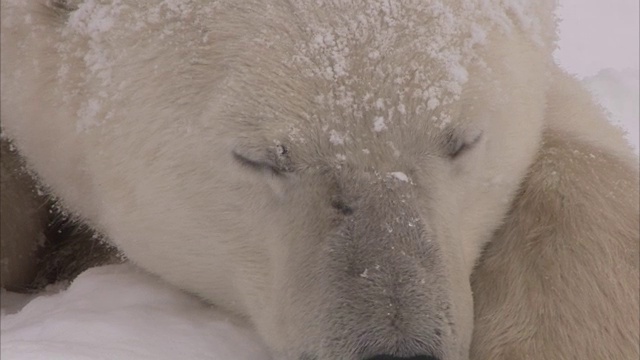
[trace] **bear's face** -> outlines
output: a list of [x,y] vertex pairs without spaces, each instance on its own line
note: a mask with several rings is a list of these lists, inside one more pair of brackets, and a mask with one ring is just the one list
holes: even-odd
[[[469,277],[482,248],[499,225],[540,144],[550,52],[551,12],[531,22],[526,19],[550,1],[521,2],[481,1],[251,1],[221,0],[184,2],[184,7],[166,6],[157,21],[133,21],[135,14],[150,14],[150,1],[107,4],[94,8],[115,18],[104,32],[89,27],[94,10],[72,12],[71,23],[40,16],[46,26],[23,25],[2,45],[19,51],[3,51],[3,73],[15,98],[3,103],[3,125],[12,130],[43,179],[77,212],[103,230],[133,263],[220,306],[247,316],[280,360],[380,359],[421,355],[418,359],[466,360],[473,326],[472,301]],[[22,72],[24,54],[52,64]],[[31,107],[33,89],[42,90],[40,106]],[[105,64],[94,64],[96,50]],[[78,63],[67,79],[66,67]],[[67,46],[55,46],[59,35]]]
[[[475,68],[460,97],[437,110],[421,114],[413,103],[383,126],[376,126],[376,109],[346,125],[330,127],[321,115],[287,121],[282,130],[272,125],[244,131],[231,148],[236,180],[239,203],[252,203],[248,220],[260,230],[270,272],[256,313],[252,315],[261,334],[285,359],[367,359],[384,353],[408,357],[425,353],[439,359],[466,359],[473,325],[472,302],[469,277],[481,250],[499,224],[537,148],[541,130],[543,87],[530,85],[544,80],[534,71],[519,78],[494,76],[508,71],[509,66],[532,50],[525,45],[517,47],[523,51],[507,58],[489,58]],[[309,113],[348,117],[345,113],[326,112],[321,102],[310,106]],[[521,103],[522,97],[534,102],[533,106]],[[392,101],[382,100],[387,107],[399,105]],[[534,63],[533,71],[543,67]]]

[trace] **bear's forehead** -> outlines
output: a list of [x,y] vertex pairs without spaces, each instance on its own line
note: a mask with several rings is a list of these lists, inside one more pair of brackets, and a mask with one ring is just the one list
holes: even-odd
[[[463,11],[455,11],[450,7],[461,5],[456,3],[413,1],[399,2],[385,6],[381,3],[371,2],[364,6],[353,2],[327,2],[333,14],[336,7],[343,7],[342,15],[327,19],[318,5],[297,0],[290,2],[297,8],[296,14],[301,20],[297,29],[272,27],[255,35],[249,62],[255,65],[243,70],[242,104],[257,112],[254,117],[267,134],[268,141],[296,144],[304,151],[309,149],[324,157],[344,158],[354,154],[399,157],[407,153],[402,148],[423,149],[431,143],[439,141],[449,127],[454,126],[461,96],[468,77],[467,66],[476,59],[474,47],[482,42],[480,32],[488,30],[478,25],[481,12],[473,2]],[[255,53],[265,54],[256,58]]]
[[421,157],[439,152],[451,137],[452,131],[455,127],[452,121],[445,126],[439,126],[437,122],[422,121],[398,113],[396,120],[386,121],[375,115],[363,117],[363,121],[323,121],[319,118],[278,121],[275,126],[265,121],[263,127],[259,127],[248,136],[254,139],[257,146],[272,152],[285,152],[297,165],[312,166],[323,166],[328,165],[339,168],[345,164],[356,164],[373,169],[388,167],[390,172],[395,165],[415,163]]
[[[243,66],[234,85],[239,96],[236,100],[243,117],[250,118],[250,129],[268,145],[284,144],[307,159],[383,159],[388,162],[426,152],[444,141],[451,128],[456,128],[466,85],[470,76],[468,69],[482,63],[480,48],[501,20],[507,21],[506,10],[503,6],[485,7],[484,2],[410,0],[401,2],[392,2],[322,1],[312,2],[295,0],[287,2],[298,20],[264,28],[258,20],[243,38],[251,43],[250,52],[240,54]],[[500,9],[503,13],[487,13],[488,9]],[[274,17],[281,9],[264,10],[274,12]]]
[[[421,100],[403,100],[396,90],[400,87],[394,83],[379,84],[375,87],[362,87],[356,81],[347,86],[337,83],[325,82],[311,90],[299,91],[284,98],[276,98],[273,93],[262,94],[266,99],[262,100],[251,115],[246,114],[247,107],[242,107],[243,117],[249,117],[246,135],[266,148],[284,147],[291,151],[292,156],[304,158],[304,162],[325,162],[338,164],[346,162],[371,163],[388,163],[408,161],[430,152],[435,152],[451,137],[452,131],[465,126],[460,121],[462,98],[456,96],[447,104],[440,103],[430,108]],[[349,91],[353,94],[347,102],[342,102],[343,91]],[[254,102],[261,96],[253,96]]]

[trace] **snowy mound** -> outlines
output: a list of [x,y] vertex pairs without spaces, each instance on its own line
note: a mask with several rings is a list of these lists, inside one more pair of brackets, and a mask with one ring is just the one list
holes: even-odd
[[17,306],[16,301],[21,300],[10,293],[2,293],[3,311],[1,321],[1,358],[28,360],[132,359],[167,360],[184,359],[237,360],[269,360],[265,349],[253,333],[240,325],[236,325],[218,311],[187,295],[166,285],[129,265],[113,265],[88,270],[74,281],[68,289],[56,294],[42,295],[33,299],[16,314],[4,314],[10,311],[5,305]]

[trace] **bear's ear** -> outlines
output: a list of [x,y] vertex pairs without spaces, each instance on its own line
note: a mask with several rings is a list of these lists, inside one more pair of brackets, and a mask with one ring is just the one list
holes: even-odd
[[244,140],[238,140],[234,146],[232,152],[234,159],[241,164],[256,170],[268,170],[277,175],[293,172],[293,167],[290,159],[288,146],[278,142],[274,142],[269,145],[264,142],[256,143]]

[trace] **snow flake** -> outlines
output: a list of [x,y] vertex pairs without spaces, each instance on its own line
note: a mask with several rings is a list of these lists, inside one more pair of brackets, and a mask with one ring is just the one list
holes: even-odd
[[405,173],[401,172],[392,172],[388,174],[400,181],[405,182],[409,182],[409,178]]
[[335,130],[331,130],[330,133],[330,139],[329,137],[330,142],[334,145],[343,145],[345,142],[345,136],[341,134]]
[[388,128],[386,126],[384,117],[378,116],[379,117],[375,117],[373,123],[373,130],[376,132],[380,132]]
[[365,268],[365,269],[360,275],[360,277],[365,278],[365,279],[369,278],[368,271],[369,270]]

